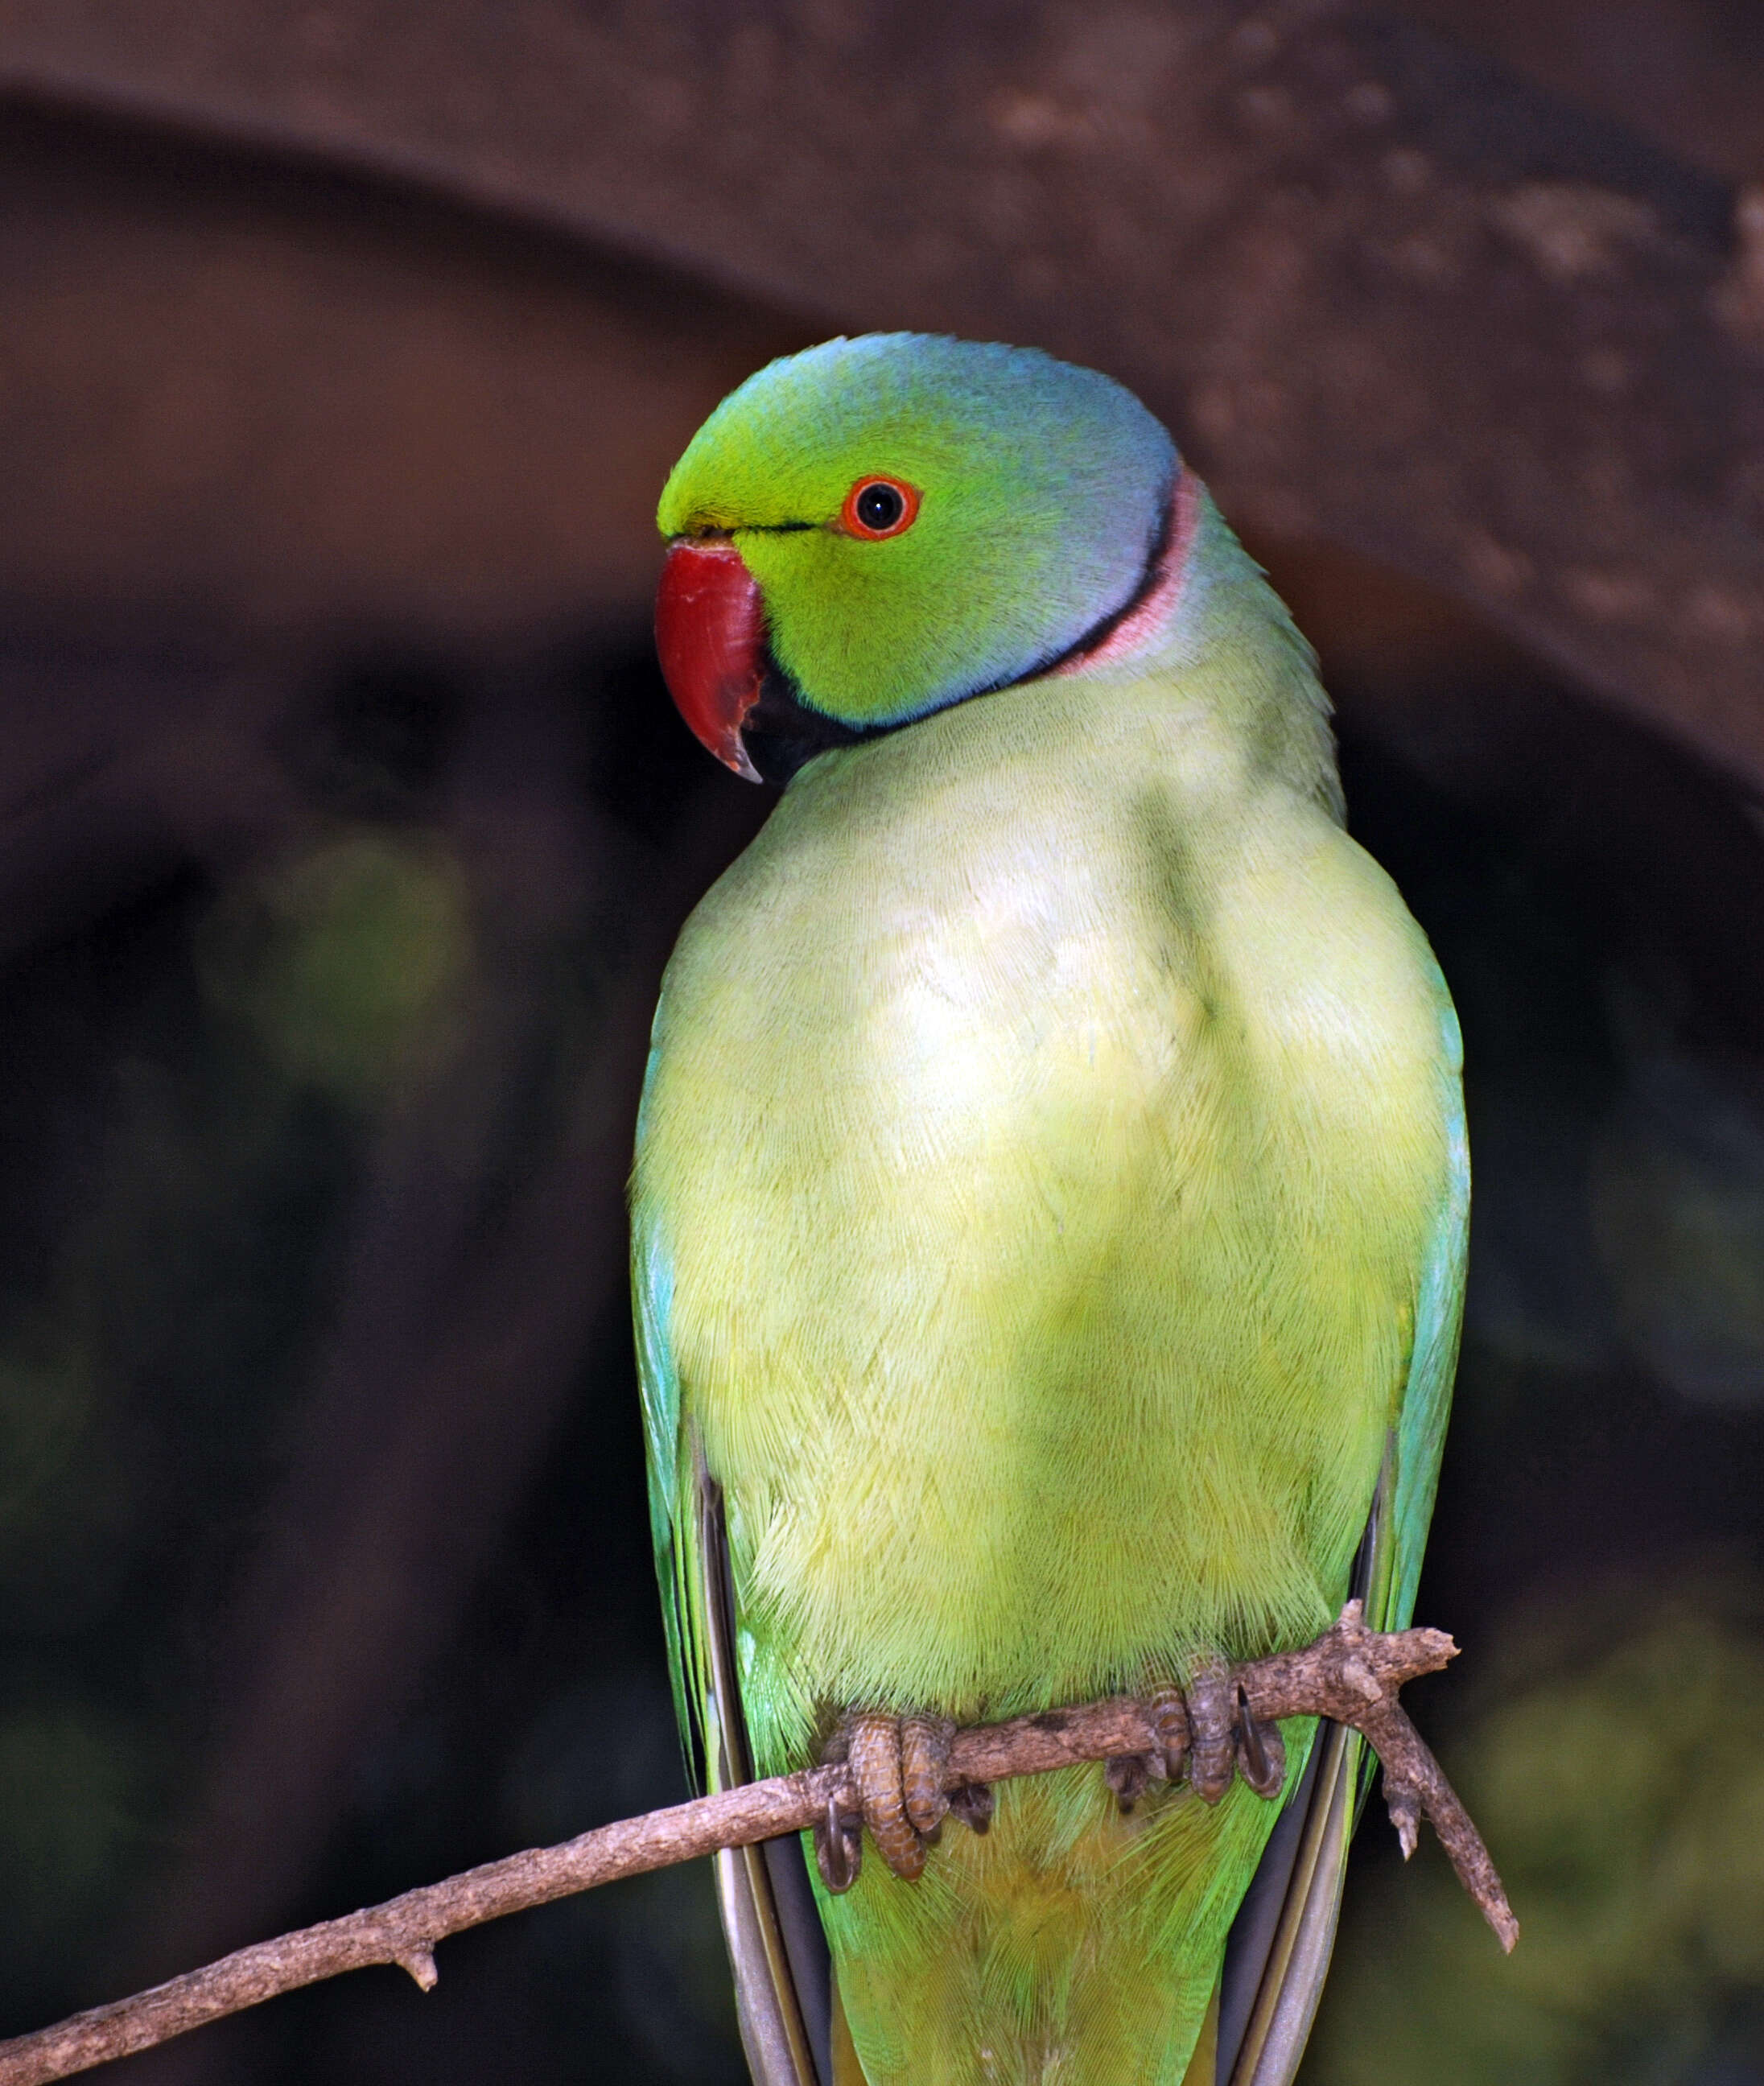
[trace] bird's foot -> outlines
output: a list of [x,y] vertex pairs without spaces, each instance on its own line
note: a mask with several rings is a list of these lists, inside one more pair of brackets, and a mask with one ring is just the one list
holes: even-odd
[[1186,1691],[1170,1686],[1157,1690],[1143,1705],[1157,1743],[1151,1752],[1115,1757],[1106,1764],[1104,1777],[1122,1810],[1128,1812],[1151,1782],[1176,1782],[1185,1771],[1195,1794],[1210,1806],[1219,1803],[1236,1774],[1266,1801],[1278,1796],[1285,1785],[1286,1765],[1283,1739],[1276,1726],[1256,1719],[1242,1691],[1223,1662],[1209,1661],[1195,1668]]
[[[917,1714],[898,1717],[872,1710],[850,1714],[825,1748],[824,1760],[847,1762],[861,1807],[861,1820],[892,1871],[905,1880],[916,1880],[924,1870],[929,1849],[939,1838],[944,1818],[952,1813],[982,1833],[991,1822],[993,1795],[988,1786],[964,1784],[946,1793],[954,1725],[948,1719]],[[842,1816],[836,1802],[829,1800],[827,1818],[816,1825],[814,1837],[817,1865],[828,1890],[837,1894],[850,1888],[860,1871],[862,1849],[860,1824]]]

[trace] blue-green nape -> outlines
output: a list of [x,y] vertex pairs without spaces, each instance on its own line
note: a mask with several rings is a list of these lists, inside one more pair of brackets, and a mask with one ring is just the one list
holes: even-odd
[[[836,340],[766,366],[725,400],[696,436],[667,483],[657,518],[665,536],[729,535],[762,590],[770,650],[806,706],[859,730],[895,724],[1032,676],[1067,653],[1130,604],[1144,582],[1164,534],[1179,461],[1168,432],[1136,398],[1109,378],[1030,350],[927,335],[892,334]],[[841,526],[843,503],[867,474],[902,480],[921,496],[912,525],[884,540],[867,540]]]

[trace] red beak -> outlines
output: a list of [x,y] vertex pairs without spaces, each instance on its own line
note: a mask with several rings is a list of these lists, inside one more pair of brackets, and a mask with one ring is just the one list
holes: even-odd
[[762,780],[741,741],[743,722],[760,697],[764,671],[764,605],[761,589],[731,543],[681,540],[670,548],[659,585],[654,615],[657,649],[663,678],[684,720],[701,743],[726,765],[751,781]]

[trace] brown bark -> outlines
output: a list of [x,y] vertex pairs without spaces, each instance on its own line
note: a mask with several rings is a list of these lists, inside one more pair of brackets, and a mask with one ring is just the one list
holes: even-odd
[[156,0],[126,10],[69,10],[51,0],[0,3],[0,76],[18,96],[60,98],[386,173],[681,266],[848,327],[910,324],[1032,340],[1116,371],[1168,415],[1234,514],[1264,534],[1332,538],[1447,588],[1596,689],[1753,780],[1764,779],[1763,345],[1755,219],[1721,184],[1414,27],[1332,0],[1121,0],[1101,15],[1046,0],[963,0],[931,18],[905,0],[589,9],[572,0],[378,0],[314,11],[302,0]]
[[[432,1950],[441,1939],[499,1917],[714,1851],[806,1830],[834,1807],[843,1820],[858,1817],[858,1794],[844,1762],[739,1787],[594,1830],[557,1846],[526,1851],[349,1915],[259,1943],[161,1986],[0,2045],[0,2086],[38,2086],[147,2048],[286,1991],[372,1964],[400,1965],[427,1991],[437,1982]],[[1464,1884],[1508,1951],[1519,1931],[1487,1851],[1436,1762],[1395,1700],[1403,1682],[1442,1667],[1456,1652],[1450,1637],[1427,1628],[1387,1634],[1367,1632],[1353,1602],[1332,1629],[1306,1649],[1234,1667],[1229,1676],[1257,1720],[1324,1714],[1361,1728],[1379,1755],[1404,1853],[1412,1851],[1416,1816],[1430,1817]],[[1140,1701],[1115,1697],[957,1732],[945,1787],[952,1791],[1072,1765],[1161,1753],[1165,1742]]]

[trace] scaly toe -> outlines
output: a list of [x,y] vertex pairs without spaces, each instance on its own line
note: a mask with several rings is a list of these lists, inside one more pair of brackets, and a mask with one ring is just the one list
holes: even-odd
[[850,1765],[860,1797],[864,1821],[880,1854],[894,1874],[905,1880],[916,1880],[925,1869],[927,1845],[907,1812],[903,1784],[902,1735],[901,1720],[880,1712],[857,1712],[848,1721]]
[[952,1720],[914,1714],[901,1719],[900,1749],[904,1807],[908,1820],[927,1845],[935,1845],[950,1806],[945,1787],[955,1728]]
[[1145,1703],[1148,1718],[1157,1742],[1157,1749],[1150,1764],[1153,1777],[1173,1784],[1180,1778],[1191,1743],[1191,1728],[1187,1705],[1182,1690],[1170,1684],[1157,1688]]
[[1114,1757],[1105,1765],[1104,1779],[1123,1815],[1130,1812],[1151,1783],[1174,1783],[1180,1778],[1191,1743],[1190,1720],[1182,1690],[1172,1685],[1164,1685],[1144,1699],[1141,1705],[1156,1743],[1148,1752]]
[[1197,1795],[1209,1805],[1216,1804],[1227,1791],[1235,1770],[1237,1748],[1235,1690],[1223,1662],[1211,1662],[1197,1667],[1185,1692],[1191,1739],[1188,1778]]

